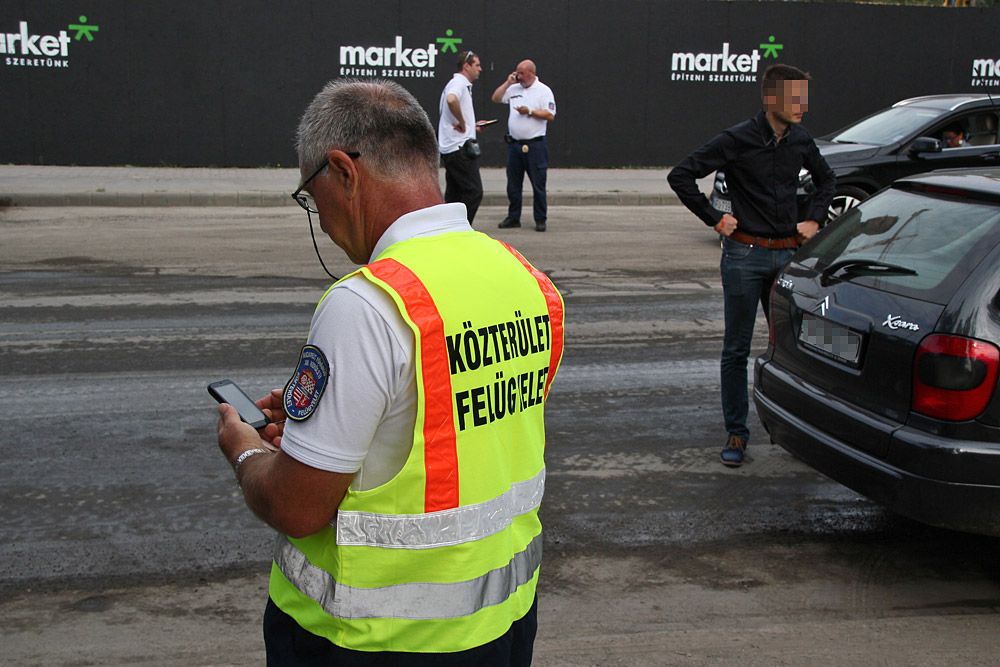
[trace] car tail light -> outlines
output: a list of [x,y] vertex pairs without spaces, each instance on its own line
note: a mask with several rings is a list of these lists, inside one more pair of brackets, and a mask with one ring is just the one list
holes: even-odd
[[1000,349],[991,343],[953,335],[933,334],[924,339],[919,346],[914,361],[912,410],[934,418],[955,421],[963,421],[973,419],[982,413],[991,399],[996,385],[1000,363]]

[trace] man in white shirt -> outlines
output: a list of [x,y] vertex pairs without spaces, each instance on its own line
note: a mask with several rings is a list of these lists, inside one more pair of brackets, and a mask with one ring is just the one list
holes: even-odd
[[509,205],[507,217],[499,224],[500,228],[520,227],[523,179],[526,172],[533,187],[533,213],[536,231],[542,232],[546,230],[547,211],[546,184],[548,161],[548,151],[545,138],[548,123],[555,119],[556,106],[552,90],[538,79],[534,62],[530,60],[523,60],[517,67],[493,93],[492,101],[509,105],[508,133],[507,190]]
[[449,203],[465,203],[468,215],[468,221],[472,223],[483,197],[483,191],[477,153],[476,134],[481,125],[476,124],[471,91],[473,84],[481,74],[480,58],[471,51],[461,51],[458,58],[457,71],[442,92],[439,104],[438,144],[445,170],[446,187],[444,200]]
[[[272,422],[258,432],[242,421],[233,406],[219,406],[218,439],[250,509],[281,534],[276,546],[263,625],[268,664],[295,665],[335,664],[529,666],[537,623],[535,589],[541,557],[538,512],[544,481],[544,400],[562,354],[562,301],[550,280],[509,247],[472,230],[459,203],[443,203],[438,182],[438,148],[430,121],[416,99],[395,82],[334,80],[309,105],[298,129],[298,149],[302,182],[292,196],[353,263],[367,265],[328,289],[315,312],[308,337],[289,384],[256,402]],[[486,408],[483,386],[494,397],[503,383],[506,411]],[[477,356],[466,364],[448,342],[461,337]],[[512,334],[506,339],[498,326],[466,331],[465,323],[481,316]],[[469,340],[494,342],[488,366]],[[440,571],[431,585],[426,578],[429,553]],[[389,530],[401,517],[422,530]],[[468,499],[493,494],[498,479],[503,492],[483,503]],[[483,554],[497,555],[510,560],[499,568]],[[495,463],[496,473],[478,474],[484,463]],[[452,391],[469,383],[483,385],[471,391]],[[428,536],[428,544],[412,542],[416,533]],[[396,510],[418,504],[424,513]],[[525,472],[525,460],[540,468]],[[384,567],[370,564],[377,554]]]

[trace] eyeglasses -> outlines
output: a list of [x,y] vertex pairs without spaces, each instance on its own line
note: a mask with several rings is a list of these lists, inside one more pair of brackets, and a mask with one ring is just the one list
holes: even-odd
[[470,50],[464,60],[465,63],[468,64],[473,62],[473,59],[477,57],[475,53],[471,51]]
[[[325,168],[329,166],[329,159],[325,159],[322,163],[310,176],[305,179],[302,183],[290,196],[308,213],[314,213],[318,214],[318,210],[316,206],[315,201],[311,194],[303,191],[307,184],[321,173]],[[356,151],[347,151],[346,154],[350,159],[356,159],[360,157],[361,153]]]
[[[319,213],[312,195],[303,191],[306,185],[323,171],[329,164],[328,158],[308,177],[307,177],[291,196],[307,213],[307,217],[309,221],[310,233],[315,252],[323,269],[329,276],[335,280],[340,279],[331,273],[324,263],[317,244],[313,227],[311,215]],[[355,151],[345,151],[346,155],[353,160],[359,158],[362,153]]]

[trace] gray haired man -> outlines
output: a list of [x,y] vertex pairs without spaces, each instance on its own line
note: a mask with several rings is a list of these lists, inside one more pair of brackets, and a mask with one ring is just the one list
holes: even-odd
[[[256,402],[272,422],[258,431],[241,422],[235,408],[219,405],[218,443],[232,465],[249,509],[279,532],[263,625],[269,665],[530,665],[536,626],[535,590],[541,558],[541,526],[537,517],[543,489],[544,399],[562,351],[562,301],[548,279],[508,246],[471,229],[463,204],[443,202],[438,180],[438,146],[429,118],[411,94],[394,82],[337,80],[327,85],[308,107],[299,126],[298,147],[302,183],[292,196],[352,261],[365,266],[332,285],[316,308],[308,336],[287,384]],[[546,335],[537,352],[518,357],[493,354],[493,363],[450,367],[448,344],[471,327],[506,320],[516,311]],[[498,377],[517,378],[528,374],[537,379],[532,408],[485,414],[479,399]]]

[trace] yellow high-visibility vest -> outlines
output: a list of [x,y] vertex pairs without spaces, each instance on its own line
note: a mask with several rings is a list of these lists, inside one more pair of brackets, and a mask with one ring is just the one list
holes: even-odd
[[543,548],[538,511],[544,489],[544,404],[563,353],[563,300],[549,279],[512,248],[479,232],[463,231],[409,239],[393,245],[357,273],[388,292],[414,335],[418,399],[412,450],[401,471],[393,479],[374,489],[347,492],[333,525],[303,539],[279,537],[268,590],[274,603],[304,628],[344,648],[366,651],[453,652],[480,646],[499,637],[532,606]]

